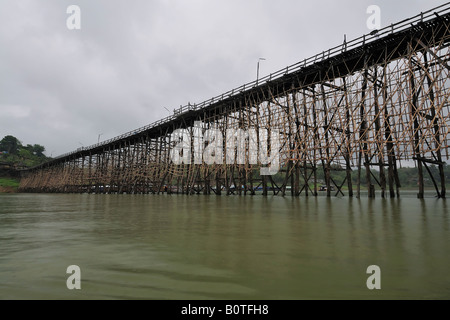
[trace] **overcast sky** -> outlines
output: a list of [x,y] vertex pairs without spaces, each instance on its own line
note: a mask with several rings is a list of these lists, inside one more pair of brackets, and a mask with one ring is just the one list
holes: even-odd
[[[260,76],[264,76],[342,43],[345,33],[348,41],[368,33],[366,22],[370,15],[365,12],[370,5],[378,5],[381,10],[381,28],[447,2],[433,0],[413,1],[319,0],[309,1],[287,0],[89,0],[0,0],[0,139],[6,135],[16,136],[24,144],[40,144],[46,146],[47,154],[54,156],[96,143],[100,134],[100,140],[106,140],[139,127],[144,126],[169,115],[167,111],[188,103],[198,103],[256,79],[257,62],[260,57],[265,58],[260,64]],[[77,4],[81,10],[81,30],[69,30],[65,22],[71,15],[66,12],[68,5]]]

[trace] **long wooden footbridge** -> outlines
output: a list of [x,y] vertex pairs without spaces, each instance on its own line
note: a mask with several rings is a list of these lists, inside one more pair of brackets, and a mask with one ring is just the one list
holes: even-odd
[[[266,194],[317,195],[320,186],[328,194],[359,196],[364,192],[373,198],[377,191],[384,197],[399,197],[400,184],[397,169],[402,162],[414,162],[417,169],[418,198],[424,196],[424,179],[431,179],[438,197],[446,197],[444,166],[449,159],[450,31],[450,3],[431,10],[337,46],[257,80],[198,104],[189,104],[176,110],[170,116],[112,139],[62,155],[48,162],[22,172],[20,190],[27,192],[104,193],[157,193],[164,192],[216,194]],[[254,155],[265,149],[270,156],[259,158]],[[275,170],[264,173],[261,169],[276,165]],[[334,174],[336,170],[342,171],[339,180]],[[437,167],[438,175],[431,173]]]

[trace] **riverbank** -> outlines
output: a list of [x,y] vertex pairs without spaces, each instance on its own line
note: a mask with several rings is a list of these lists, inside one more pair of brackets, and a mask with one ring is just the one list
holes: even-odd
[[18,192],[18,188],[20,183],[20,180],[16,178],[4,177],[0,177],[0,193],[14,193]]

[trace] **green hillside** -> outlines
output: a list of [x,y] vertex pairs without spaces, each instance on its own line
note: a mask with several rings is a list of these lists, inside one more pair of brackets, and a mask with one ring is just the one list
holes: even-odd
[[31,167],[35,166],[49,160],[49,158],[44,155],[45,147],[41,145],[37,144],[32,145],[30,144],[24,145],[15,136],[8,135],[3,138],[0,142],[0,164],[6,165],[10,165],[16,168]]

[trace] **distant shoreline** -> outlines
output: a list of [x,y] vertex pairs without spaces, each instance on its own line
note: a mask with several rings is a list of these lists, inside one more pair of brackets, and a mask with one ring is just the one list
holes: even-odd
[[0,186],[0,193],[18,193],[18,188],[16,187],[4,187]]

